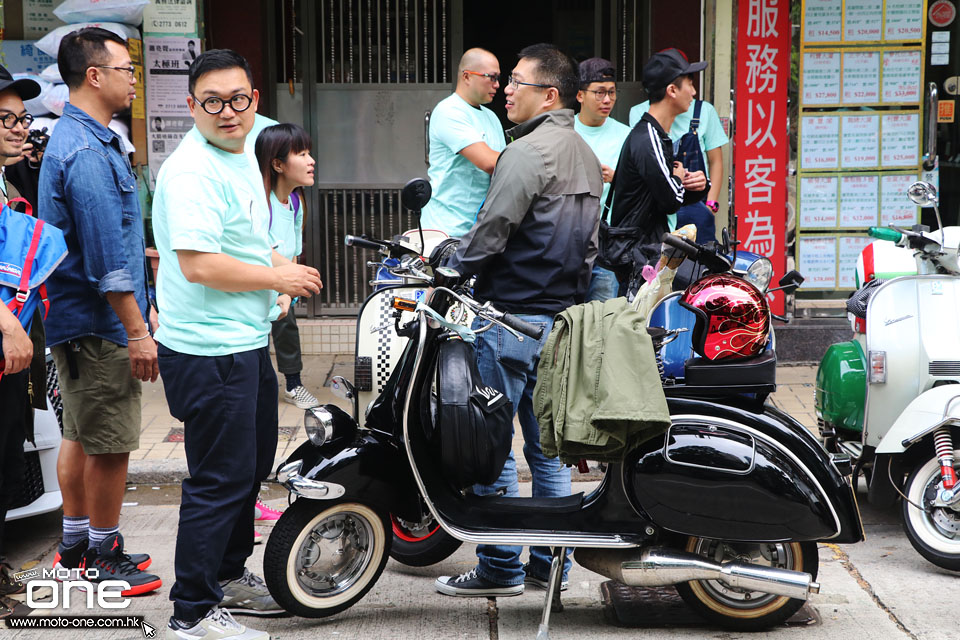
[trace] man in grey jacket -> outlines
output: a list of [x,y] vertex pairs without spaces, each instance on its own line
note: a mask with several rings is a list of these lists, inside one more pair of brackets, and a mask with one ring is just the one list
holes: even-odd
[[[505,87],[507,117],[518,125],[506,133],[512,141],[498,159],[487,196],[476,221],[449,265],[466,275],[477,275],[475,296],[544,329],[541,340],[518,340],[499,326],[477,336],[478,370],[484,382],[502,391],[517,409],[525,443],[524,454],[533,476],[533,496],[554,497],[570,495],[570,472],[556,459],[547,459],[540,450],[539,427],[533,412],[532,399],[540,351],[550,331],[555,314],[584,300],[596,254],[602,179],[599,160],[574,129],[574,106],[579,85],[578,69],[571,59],[552,45],[540,44],[525,48]],[[528,564],[521,565],[519,546],[477,545],[478,566],[461,575],[439,577],[434,586],[445,595],[495,597],[522,594],[525,583],[546,587],[551,557],[547,548],[532,547]],[[480,496],[504,491],[507,496],[519,495],[516,468],[512,453],[496,483],[474,489]],[[564,566],[564,582],[569,563]]]

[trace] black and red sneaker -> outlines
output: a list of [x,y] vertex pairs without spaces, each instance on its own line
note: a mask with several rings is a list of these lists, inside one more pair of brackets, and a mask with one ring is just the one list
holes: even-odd
[[[58,546],[53,563],[53,569],[60,569],[77,570],[77,577],[74,579],[80,579],[79,570],[81,561],[84,553],[88,547],[88,539],[84,539],[68,547],[61,542]],[[128,554],[131,560],[140,570],[144,570],[150,566],[152,560],[148,554]]]
[[103,540],[98,549],[88,549],[83,555],[80,566],[84,569],[86,578],[92,582],[97,582],[105,580],[122,580],[130,583],[130,588],[121,592],[121,596],[130,596],[142,594],[157,589],[163,584],[158,576],[146,573],[140,569],[132,562],[131,557],[123,552],[123,539],[121,534],[115,533]]

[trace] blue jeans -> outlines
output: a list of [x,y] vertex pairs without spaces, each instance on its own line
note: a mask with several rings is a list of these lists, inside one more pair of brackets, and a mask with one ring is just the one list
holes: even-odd
[[[533,410],[532,397],[537,378],[537,368],[540,352],[553,324],[553,315],[519,315],[526,321],[544,328],[540,341],[525,337],[522,343],[502,327],[496,326],[478,335],[476,344],[478,369],[484,383],[502,391],[516,408],[525,442],[523,451],[532,475],[534,497],[557,497],[571,495],[571,478],[570,469],[561,464],[558,458],[546,458],[541,451],[538,424]],[[482,578],[501,585],[522,584],[525,575],[520,558],[521,546],[477,545],[478,566],[477,572]],[[473,487],[477,495],[489,495],[504,487],[508,496],[520,495],[515,460],[512,450],[498,479],[493,485]],[[530,547],[530,574],[540,578],[548,578],[552,555],[547,547]],[[564,567],[564,580],[572,562],[567,557]]]
[[692,223],[696,225],[697,229],[696,243],[702,244],[716,240],[715,215],[703,202],[697,202],[680,208],[677,212],[677,228]]
[[613,272],[599,266],[593,265],[591,281],[585,301],[605,301],[613,298],[618,297],[619,285],[616,276]]

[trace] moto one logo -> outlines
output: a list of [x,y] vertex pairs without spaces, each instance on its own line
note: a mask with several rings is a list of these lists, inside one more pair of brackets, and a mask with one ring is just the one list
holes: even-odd
[[[42,579],[34,579],[26,582],[26,605],[35,609],[53,609],[58,607],[69,608],[71,604],[71,599],[77,597],[77,591],[84,600],[87,609],[126,609],[131,603],[131,599],[122,596],[123,592],[132,587],[127,581],[117,580],[106,580],[94,583],[87,580],[78,580],[76,570],[64,569],[42,569]],[[88,569],[87,576],[96,579],[98,573],[96,569]],[[46,587],[52,590],[52,596],[48,600],[45,591]]]

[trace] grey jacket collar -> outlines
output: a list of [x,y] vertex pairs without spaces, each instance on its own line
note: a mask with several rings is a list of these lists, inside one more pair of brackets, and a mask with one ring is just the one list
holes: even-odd
[[506,135],[512,140],[518,139],[528,134],[541,125],[548,122],[560,127],[573,128],[574,124],[574,111],[571,109],[560,109],[546,112],[538,115],[523,123],[517,125],[506,131]]

